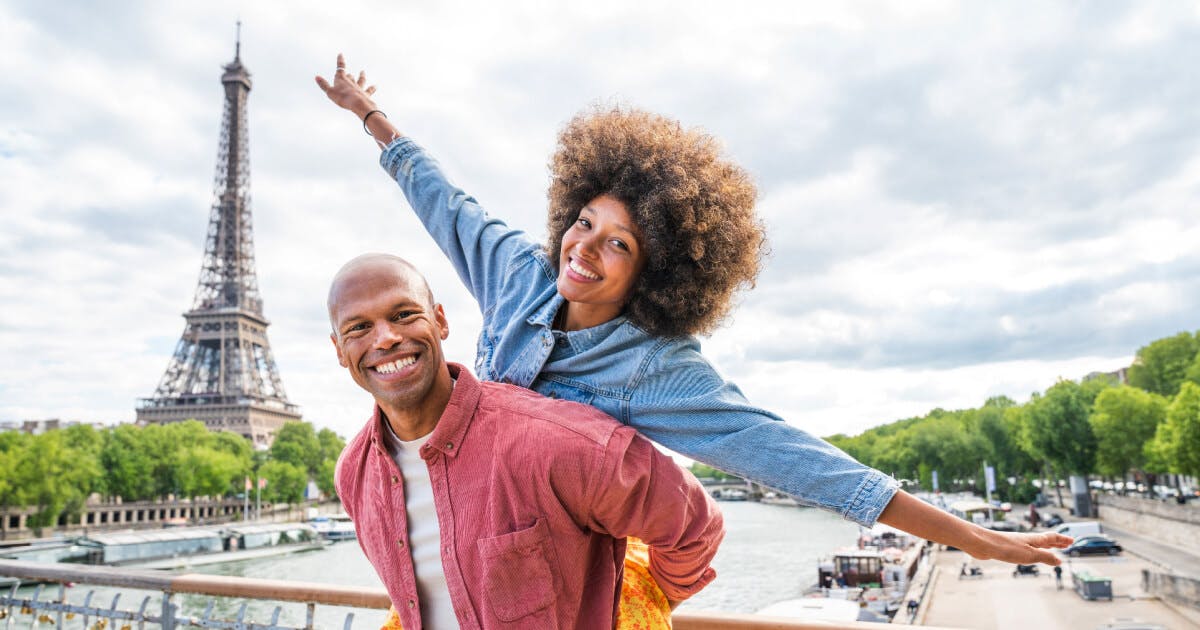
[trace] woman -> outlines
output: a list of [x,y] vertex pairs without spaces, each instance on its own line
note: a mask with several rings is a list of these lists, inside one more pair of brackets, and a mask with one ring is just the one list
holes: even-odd
[[701,354],[694,335],[710,332],[730,309],[736,290],[753,284],[765,246],[762,227],[753,214],[754,188],[745,172],[721,155],[715,139],[663,117],[635,110],[614,109],[580,114],[563,129],[551,167],[549,242],[544,247],[489,215],[470,197],[450,184],[432,158],[397,130],[376,107],[363,73],[350,75],[340,54],[333,83],[317,76],[317,83],[334,103],[354,113],[383,150],[380,163],[398,182],[416,213],[478,301],[484,318],[475,370],[479,377],[529,387],[543,394],[591,404],[675,452],[790,494],[804,504],[822,507],[868,527],[878,520],[922,537],[953,545],[976,557],[1055,564],[1059,561],[1045,548],[1069,545],[1066,536],[997,533],[966,523],[898,490],[894,480],[748,402],[734,384],[726,382]]

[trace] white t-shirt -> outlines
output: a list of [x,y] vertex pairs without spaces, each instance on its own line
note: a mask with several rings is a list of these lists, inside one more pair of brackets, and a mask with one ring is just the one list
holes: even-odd
[[410,441],[402,441],[385,421],[384,437],[388,450],[403,475],[409,537],[409,550],[413,561],[421,616],[425,628],[435,629],[460,627],[448,589],[440,554],[440,529],[427,465],[420,455],[420,449],[432,434]]

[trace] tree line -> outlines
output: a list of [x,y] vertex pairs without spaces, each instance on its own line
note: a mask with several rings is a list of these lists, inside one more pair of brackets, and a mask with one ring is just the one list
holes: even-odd
[[190,421],[141,427],[127,423],[100,430],[90,425],[75,425],[34,435],[13,431],[0,433],[0,508],[31,507],[37,510],[27,521],[33,529],[54,525],[64,514],[70,520],[82,513],[87,498],[93,494],[134,502],[169,497],[233,496],[245,491],[246,480],[266,479],[261,498],[274,502],[301,502],[310,478],[325,495],[334,495],[333,475],[336,462],[345,441],[330,429],[315,430],[309,422],[289,422],[283,425],[268,451],[256,451],[249,440],[232,432],[210,432],[202,422]]
[[982,461],[996,467],[998,491],[1003,500],[1028,502],[1037,494],[1032,479],[1057,479],[1065,475],[1098,475],[1112,479],[1132,478],[1144,483],[1149,493],[1161,473],[1200,476],[1200,333],[1182,332],[1141,347],[1127,373],[1127,385],[1108,375],[1077,381],[1061,380],[1021,405],[1006,397],[989,398],[980,408],[951,411],[936,409],[925,415],[878,426],[852,438],[841,433],[826,439],[866,464],[902,478],[917,479],[923,488],[932,489],[933,471],[938,471],[941,489],[982,489]]

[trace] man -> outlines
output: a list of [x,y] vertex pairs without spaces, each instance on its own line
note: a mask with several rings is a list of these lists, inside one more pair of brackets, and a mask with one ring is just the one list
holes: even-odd
[[696,481],[632,430],[589,406],[547,399],[520,387],[479,381],[461,365],[445,362],[440,344],[450,333],[442,306],[436,303],[423,277],[408,262],[393,256],[374,254],[355,258],[339,271],[330,288],[328,307],[338,361],[376,401],[375,413],[338,459],[336,482],[339,495],[358,532],[358,541],[388,590],[404,628],[613,628],[627,537],[636,535],[649,545],[649,572],[673,604],[696,593],[716,576],[709,565],[724,531],[718,509]]

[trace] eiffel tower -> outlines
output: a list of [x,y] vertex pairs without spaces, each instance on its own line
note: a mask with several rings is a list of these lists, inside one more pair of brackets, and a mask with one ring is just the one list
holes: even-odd
[[225,93],[223,118],[214,187],[214,200],[207,234],[204,257],[193,306],[185,315],[186,327],[153,397],[140,399],[137,408],[138,424],[201,420],[210,429],[236,432],[251,440],[256,448],[267,448],[284,422],[301,418],[298,407],[288,401],[265,333],[269,322],[264,316],[256,275],[251,214],[246,103],[251,86],[250,75],[240,60],[240,22],[234,60],[225,67],[221,79]]

